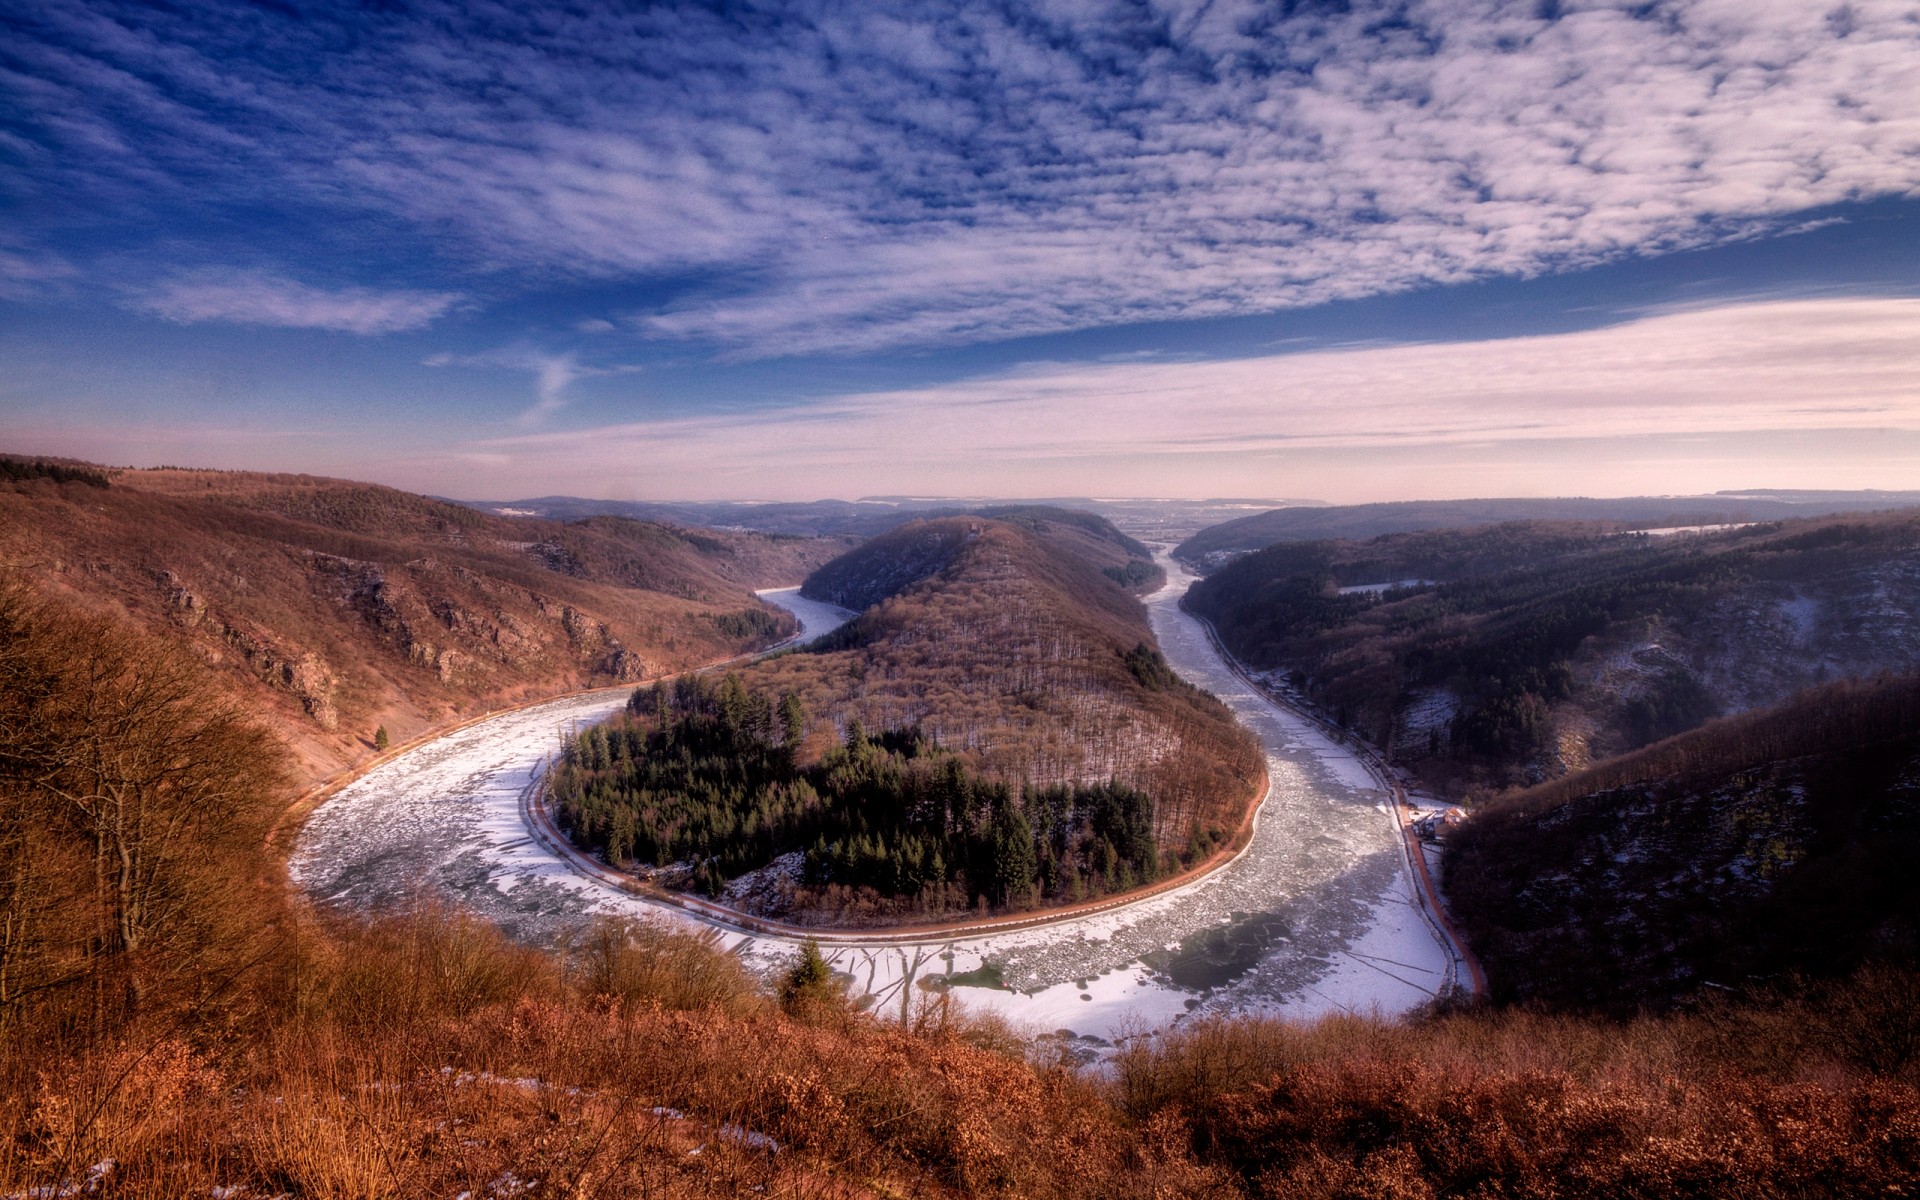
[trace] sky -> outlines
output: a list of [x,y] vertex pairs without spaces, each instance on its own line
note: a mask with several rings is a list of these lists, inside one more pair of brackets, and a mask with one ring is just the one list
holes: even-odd
[[112,462],[312,471],[462,498],[787,499],[871,495],[1314,496],[1338,502],[1485,495],[1696,493],[1734,487],[1920,487],[1920,0],[1473,3],[1346,0],[696,5],[133,5],[13,2],[0,7],[0,449]]

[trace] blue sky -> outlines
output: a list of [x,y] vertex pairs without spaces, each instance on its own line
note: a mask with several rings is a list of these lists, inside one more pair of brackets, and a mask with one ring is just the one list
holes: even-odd
[[1696,491],[1745,486],[1913,486],[1920,477],[1920,3],[1399,3],[1215,2],[587,7],[10,4],[0,21],[0,445],[104,460],[321,471],[459,496],[804,497],[874,493],[1409,496]]

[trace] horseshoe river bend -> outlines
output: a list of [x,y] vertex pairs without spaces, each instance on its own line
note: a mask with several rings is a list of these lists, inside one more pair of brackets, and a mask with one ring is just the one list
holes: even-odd
[[[1186,679],[1217,694],[1262,742],[1271,782],[1240,855],[1182,886],[1092,912],[1019,927],[912,933],[813,931],[830,963],[878,1006],[900,1005],[914,986],[944,982],[971,1008],[995,1010],[1030,1032],[1061,1032],[1096,1048],[1117,1035],[1153,1031],[1194,1013],[1308,1016],[1338,1009],[1399,1013],[1426,1001],[1454,978],[1456,953],[1423,908],[1393,800],[1364,762],[1310,720],[1266,698],[1226,661],[1201,623],[1178,606],[1193,577],[1164,557],[1169,583],[1145,601],[1165,657]],[[338,790],[307,819],[291,854],[292,877],[317,901],[371,907],[436,892],[531,942],[544,942],[594,914],[620,914],[712,928],[722,944],[761,970],[790,960],[800,937],[635,895],[559,846],[531,815],[530,798],[561,734],[617,710],[630,688],[578,694],[487,718],[401,753]],[[802,619],[802,639],[816,638],[851,615],[781,588],[761,595]]]

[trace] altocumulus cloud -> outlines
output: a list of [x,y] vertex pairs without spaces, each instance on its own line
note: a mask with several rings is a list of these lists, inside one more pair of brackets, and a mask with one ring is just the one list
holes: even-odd
[[[48,7],[21,20],[1,51],[13,188],[29,198],[82,197],[119,221],[132,250],[140,217],[162,212],[169,244],[217,262],[232,234],[167,224],[217,206],[273,215],[342,232],[339,248],[441,264],[431,289],[542,287],[559,280],[673,281],[673,300],[627,311],[627,328],[751,356],[975,341],[1141,320],[1243,314],[1496,275],[1539,273],[1752,235],[1819,205],[1920,190],[1920,21],[1910,0],[1616,2],[1165,0],[1101,3],[839,5],[813,0],[713,13],[678,4],[639,11],[472,9],[428,1],[398,13],[284,17],[265,7]],[[437,289],[375,316],[342,301],[340,322],[412,321],[444,297]],[[42,203],[25,236],[57,253],[66,227]],[[175,311],[217,310],[216,296],[189,288],[169,303]],[[285,309],[329,312],[322,296]]]
[[382,291],[361,288],[319,289],[271,274],[247,273],[197,274],[166,280],[136,295],[131,304],[147,312],[182,323],[211,321],[277,327],[318,329],[369,335],[412,330],[426,326],[460,302],[459,294],[402,290]]

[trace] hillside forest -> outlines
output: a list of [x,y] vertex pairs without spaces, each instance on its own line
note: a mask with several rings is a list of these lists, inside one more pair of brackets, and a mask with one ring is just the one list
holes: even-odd
[[[1469,934],[1499,1000],[1622,1013],[1699,1002],[1702,994],[1774,987],[1791,978],[1829,984],[1862,969],[1907,971],[1920,964],[1920,891],[1908,855],[1920,828],[1920,672],[1822,684],[1774,708],[1727,718],[1572,775],[1491,800],[1448,840],[1445,858],[1447,893],[1454,917]],[[1875,1049],[1899,1064],[1920,1053],[1917,1042]]]
[[1427,786],[1450,796],[1479,796],[1552,779],[1692,728],[1716,716],[1772,704],[1822,681],[1904,668],[1920,655],[1920,513],[1897,511],[1742,526],[1711,534],[1658,537],[1591,524],[1526,522],[1345,541],[1278,544],[1236,559],[1195,585],[1186,604],[1215,624],[1228,647],[1275,682],[1375,744]]
[[[848,923],[899,920],[985,906],[1004,909],[1063,903],[1134,887],[1204,860],[1233,842],[1265,780],[1258,748],[1217,699],[1185,683],[1163,661],[1144,610],[1121,577],[1154,587],[1161,575],[1138,569],[1146,550],[1097,517],[1027,507],[998,518],[972,516],[910,522],[820,567],[801,591],[860,613],[817,644],[739,668],[733,708],[748,716],[712,722],[704,712],[714,701],[674,692],[643,699],[605,732],[606,755],[592,742],[568,748],[569,774],[555,773],[548,791],[580,843],[668,881],[714,893],[786,855],[802,855],[767,886],[728,893],[762,915]],[[690,718],[689,734],[720,739],[697,756],[678,733]],[[995,866],[991,847],[1015,857]]]

